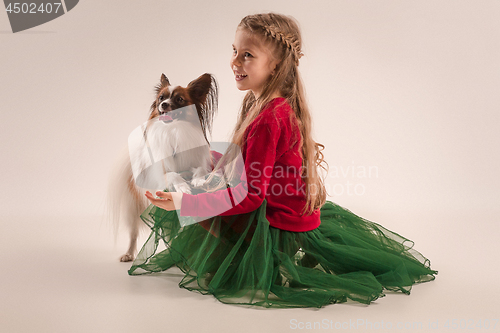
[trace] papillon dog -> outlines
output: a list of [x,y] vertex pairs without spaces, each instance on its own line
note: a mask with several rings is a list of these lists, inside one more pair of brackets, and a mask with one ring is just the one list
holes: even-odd
[[213,118],[217,111],[218,87],[214,77],[209,74],[204,74],[184,87],[171,85],[166,76],[162,73],[160,82],[155,88],[156,98],[151,107],[148,121],[129,136],[128,152],[124,152],[113,172],[108,195],[108,209],[116,231],[119,223],[124,222],[128,227],[130,234],[130,242],[127,252],[119,258],[121,262],[133,261],[137,248],[137,240],[141,226],[146,226],[139,217],[149,203],[144,194],[147,188],[153,191],[166,189],[191,194],[193,189],[204,184],[206,175],[212,170],[215,162],[210,151],[207,134],[211,132]]

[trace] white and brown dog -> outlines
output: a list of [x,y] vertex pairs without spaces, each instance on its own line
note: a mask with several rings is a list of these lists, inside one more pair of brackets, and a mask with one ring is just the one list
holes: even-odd
[[191,194],[191,190],[204,184],[206,175],[213,169],[214,161],[210,151],[207,133],[211,133],[213,118],[217,110],[218,87],[214,77],[209,74],[204,74],[184,87],[172,86],[166,76],[162,73],[160,84],[155,87],[156,99],[152,104],[148,121],[129,137],[128,152],[124,153],[113,173],[109,188],[108,201],[108,211],[117,231],[119,222],[125,222],[130,232],[130,242],[128,250],[119,260],[124,262],[133,260],[137,250],[137,240],[141,226],[145,226],[139,216],[149,204],[144,195],[146,189],[154,190],[165,189]]

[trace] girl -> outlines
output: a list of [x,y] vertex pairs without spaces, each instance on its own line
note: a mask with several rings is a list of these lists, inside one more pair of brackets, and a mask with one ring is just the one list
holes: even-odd
[[[132,275],[163,271],[175,265],[186,273],[179,286],[214,296],[222,302],[273,307],[319,307],[349,299],[367,304],[384,295],[383,289],[409,293],[414,283],[432,280],[437,272],[430,269],[429,261],[412,248],[412,242],[327,200],[324,183],[318,172],[323,162],[322,145],[312,140],[310,113],[306,103],[298,67],[301,56],[301,37],[296,22],[290,17],[271,13],[246,16],[239,24],[236,32],[230,64],[238,89],[247,91],[232,138],[233,145],[218,161],[206,183],[216,182],[211,191],[194,195],[158,191],[156,199],[149,191],[145,194],[152,203],[140,217],[154,230],[128,272]],[[175,210],[180,210],[180,216],[214,216],[199,223],[181,227]],[[239,172],[237,154],[240,147],[244,162],[244,172]],[[221,170],[231,179],[239,179],[239,184],[231,186],[220,174]],[[167,244],[166,250],[156,253],[160,238]]]

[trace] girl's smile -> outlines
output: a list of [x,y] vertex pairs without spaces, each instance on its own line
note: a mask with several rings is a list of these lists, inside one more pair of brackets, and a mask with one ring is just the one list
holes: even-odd
[[235,75],[235,77],[236,81],[240,81],[246,78],[248,76],[246,75],[240,74],[239,75],[237,71],[234,71]]

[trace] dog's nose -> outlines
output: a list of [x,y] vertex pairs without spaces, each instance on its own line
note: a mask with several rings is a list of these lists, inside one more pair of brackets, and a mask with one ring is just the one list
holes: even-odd
[[166,102],[162,102],[160,106],[160,110],[164,112],[169,111],[173,110],[171,108],[171,107],[170,103]]

